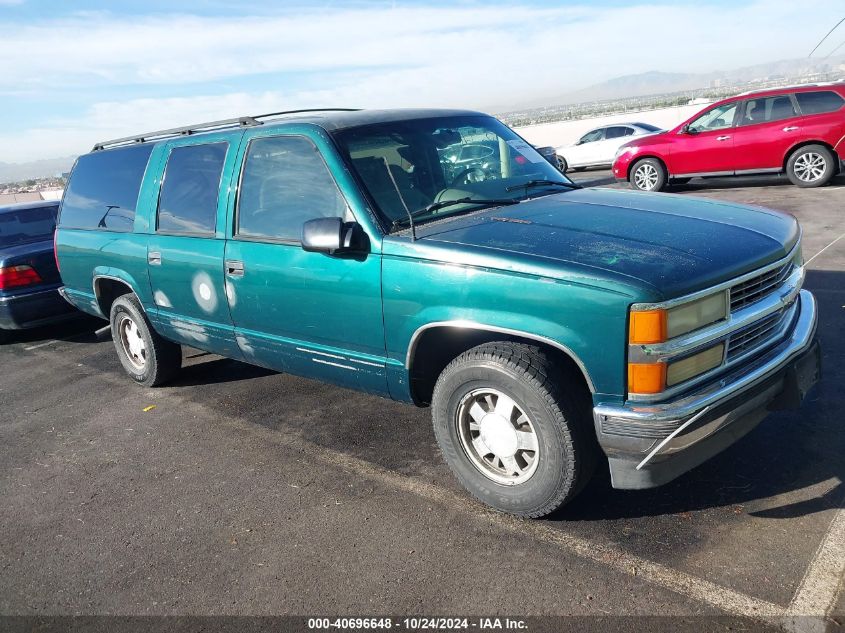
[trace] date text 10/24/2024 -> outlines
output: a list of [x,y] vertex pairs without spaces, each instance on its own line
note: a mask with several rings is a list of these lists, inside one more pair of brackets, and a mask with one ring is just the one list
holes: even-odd
[[358,617],[336,618],[309,618],[307,622],[308,629],[313,630],[384,630],[393,629],[414,631],[429,630],[472,630],[485,631],[508,630],[523,630],[527,628],[527,623],[522,619],[491,617],[468,618],[430,617],[419,616],[410,618],[392,618],[380,617],[366,618]]

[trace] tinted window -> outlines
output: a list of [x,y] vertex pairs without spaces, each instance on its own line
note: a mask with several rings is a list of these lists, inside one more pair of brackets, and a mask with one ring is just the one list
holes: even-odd
[[803,114],[814,114],[830,112],[837,110],[842,107],[844,101],[841,96],[832,91],[816,91],[810,92],[795,93],[795,96]]
[[701,115],[689,124],[689,129],[698,132],[717,130],[727,128],[732,126],[736,111],[737,103],[735,102],[715,107]]
[[741,122],[742,125],[750,125],[765,122],[776,121],[792,117],[796,115],[792,100],[787,95],[779,95],[777,96],[765,97],[747,100]]
[[633,129],[625,126],[612,126],[607,129],[606,134],[606,138],[609,139],[618,138],[630,135],[633,133]]
[[658,127],[650,124],[640,123],[636,123],[637,127],[649,132],[657,132],[662,130]]
[[152,145],[140,145],[110,150],[93,152],[79,158],[70,178],[61,207],[60,225],[64,227],[89,229],[98,228],[119,231],[132,231],[139,192],[148,160],[152,150]]
[[323,217],[348,217],[347,206],[316,146],[306,138],[297,136],[284,136],[254,139],[250,143],[244,167],[239,197],[237,233],[241,236],[300,241],[303,223],[308,220]]
[[604,139],[605,128],[602,128],[589,132],[582,137],[579,142],[581,144],[599,141]]
[[9,246],[51,239],[55,228],[57,205],[52,206],[19,209],[12,211],[0,211],[0,247]]
[[228,143],[215,143],[200,145],[177,147],[172,150],[168,159],[159,201],[157,228],[159,232],[205,234],[214,233],[221,176]]

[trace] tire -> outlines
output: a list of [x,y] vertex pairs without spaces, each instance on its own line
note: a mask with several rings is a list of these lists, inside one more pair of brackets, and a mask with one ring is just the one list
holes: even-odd
[[790,181],[795,185],[802,188],[809,188],[822,186],[828,183],[836,172],[836,159],[832,152],[823,145],[806,145],[798,149],[789,157],[786,167],[786,174]]
[[663,190],[667,183],[667,175],[666,170],[662,163],[658,160],[653,158],[646,158],[637,161],[631,168],[629,179],[632,188],[642,191],[654,192]]
[[110,315],[112,336],[119,359],[128,375],[137,382],[148,387],[154,387],[165,383],[181,368],[182,356],[180,346],[161,337],[151,326],[137,297],[131,294],[126,294],[117,298],[112,305]]
[[[461,354],[444,369],[436,383],[432,400],[432,415],[435,435],[443,456],[460,483],[476,498],[495,509],[518,516],[535,518],[550,514],[573,498],[588,481],[595,467],[598,451],[587,406],[577,390],[567,391],[566,385],[576,385],[575,380],[552,364],[539,347],[509,342],[496,342],[481,345]],[[494,453],[485,442],[493,444]]]
[[556,156],[557,167],[560,172],[565,174],[568,168],[568,165],[566,160],[563,156],[557,155]]

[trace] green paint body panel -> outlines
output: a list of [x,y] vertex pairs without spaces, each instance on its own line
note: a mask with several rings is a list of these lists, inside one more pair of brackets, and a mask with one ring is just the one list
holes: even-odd
[[[794,219],[769,211],[684,197],[603,190],[570,191],[419,226],[415,241],[407,230],[388,236],[331,138],[331,131],[340,124],[314,119],[188,136],[157,143],[147,166],[132,234],[58,228],[57,253],[68,296],[80,309],[97,315],[96,278],[121,280],[136,293],[157,330],[168,339],[241,360],[406,401],[412,401],[409,367],[415,335],[436,324],[523,333],[526,337],[548,341],[570,354],[583,370],[596,402],[621,402],[625,396],[627,310],[632,303],[660,301],[693,292],[747,272],[785,255],[800,235]],[[305,136],[317,146],[355,218],[369,239],[369,252],[351,257],[305,252],[297,242],[243,240],[233,234],[240,174],[250,139],[283,134]],[[223,141],[229,143],[219,194],[215,235],[203,237],[156,234],[156,204],[168,153],[174,146]],[[225,261],[243,261],[244,276],[229,275]],[[160,254],[162,265],[148,265],[149,254]]]

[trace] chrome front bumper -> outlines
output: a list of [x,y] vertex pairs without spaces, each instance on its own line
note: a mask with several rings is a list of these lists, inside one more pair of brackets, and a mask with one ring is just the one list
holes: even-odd
[[810,292],[801,289],[799,296],[799,312],[793,329],[786,339],[750,362],[730,372],[714,383],[667,402],[651,404],[628,402],[622,405],[599,405],[594,408],[594,421],[599,442],[609,458],[613,487],[636,489],[658,486],[671,480],[721,451],[747,433],[772,410],[797,406],[805,393],[819,378],[818,344],[815,340],[817,318],[816,301]]

